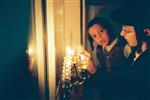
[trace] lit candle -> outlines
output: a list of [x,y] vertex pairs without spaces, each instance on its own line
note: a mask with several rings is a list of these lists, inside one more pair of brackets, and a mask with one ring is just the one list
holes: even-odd
[[66,53],[64,59],[63,68],[62,72],[63,76],[62,74],[62,79],[63,81],[68,80],[72,79],[71,78],[71,69],[73,61],[74,51],[68,47],[66,49]]
[[82,53],[80,56],[80,60],[83,61],[85,60],[85,57]]
[[88,60],[87,60],[85,55],[83,54],[79,54],[79,63],[80,69],[87,69]]

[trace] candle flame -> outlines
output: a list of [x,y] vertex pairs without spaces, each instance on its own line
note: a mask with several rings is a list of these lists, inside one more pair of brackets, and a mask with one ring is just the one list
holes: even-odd
[[84,55],[80,55],[80,60],[83,61],[85,60],[85,56]]
[[73,56],[74,55],[74,51],[69,47],[66,48],[67,52],[67,56]]

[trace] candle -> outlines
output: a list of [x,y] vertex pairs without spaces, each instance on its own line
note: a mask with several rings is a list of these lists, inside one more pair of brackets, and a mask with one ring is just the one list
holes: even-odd
[[79,65],[80,69],[87,69],[88,60],[87,59],[85,55],[80,53],[79,54],[79,60],[78,58],[79,62]]
[[74,51],[68,47],[66,49],[66,53],[64,59],[63,66],[62,75],[63,73],[62,78],[63,81],[67,80],[71,80],[71,69],[73,62],[74,57],[73,59],[74,53]]

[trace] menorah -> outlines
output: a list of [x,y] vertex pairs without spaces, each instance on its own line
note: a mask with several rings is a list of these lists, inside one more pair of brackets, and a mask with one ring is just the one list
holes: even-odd
[[62,71],[61,79],[59,83],[59,85],[57,91],[57,96],[59,92],[59,99],[62,100],[70,100],[71,94],[74,88],[75,88],[81,85],[90,77],[90,73],[87,70],[88,63],[88,59],[82,52],[78,51],[79,52],[74,52],[72,49],[68,48],[67,47],[67,52],[64,58],[63,66]]

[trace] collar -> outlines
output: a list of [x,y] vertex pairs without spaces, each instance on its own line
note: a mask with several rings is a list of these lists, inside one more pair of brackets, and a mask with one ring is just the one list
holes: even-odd
[[106,52],[108,52],[112,49],[117,42],[118,41],[118,37],[117,37],[111,42],[112,43],[104,48],[108,51]]

